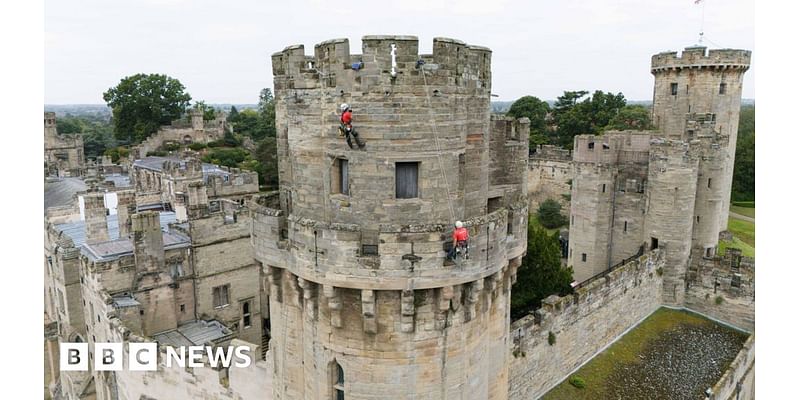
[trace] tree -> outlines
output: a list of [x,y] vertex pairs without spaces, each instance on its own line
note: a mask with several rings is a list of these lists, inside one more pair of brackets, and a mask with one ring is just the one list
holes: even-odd
[[139,143],[158,130],[159,126],[167,124],[180,117],[189,104],[191,96],[184,92],[185,88],[178,80],[162,74],[139,74],[123,78],[117,86],[111,88],[103,94],[103,98],[112,109],[112,119],[115,137],[119,140],[131,144]]
[[68,116],[58,120],[56,125],[57,133],[62,135],[66,134],[70,134],[83,133],[85,124],[81,121],[79,117]]
[[275,112],[275,104],[273,95],[270,88],[263,88],[259,97],[259,109],[263,123],[265,136],[270,137],[276,137]]
[[216,117],[216,110],[212,107],[206,104],[202,99],[201,101],[196,101],[192,108],[201,110],[203,113],[203,119],[206,121],[214,120]]
[[589,93],[585,91],[567,92],[558,98],[555,104],[554,117],[557,129],[556,134],[558,144],[572,150],[575,135],[583,134],[599,134],[627,103],[622,93],[613,94],[609,92],[595,91],[592,96],[579,102],[577,101]]
[[548,199],[541,203],[538,209],[537,214],[539,222],[546,228],[551,229],[560,227],[566,223],[566,218],[561,213],[561,205],[553,199]]
[[650,112],[646,107],[639,105],[624,105],[602,130],[647,130],[652,129],[651,116]]
[[517,279],[512,288],[511,299],[511,313],[512,319],[516,319],[541,306],[541,301],[552,294],[565,295],[572,292],[573,271],[571,267],[565,268],[561,266],[561,250],[557,232],[550,236],[546,230],[529,223],[528,228],[528,237],[527,252],[517,272]]
[[735,154],[731,196],[734,201],[755,201],[755,110],[754,106],[743,106],[740,113],[738,133]]
[[542,144],[547,143],[546,132],[547,134],[547,124],[546,119],[550,109],[549,104],[533,96],[524,96],[514,102],[507,113],[508,116],[515,118],[527,117],[530,121],[530,133],[531,141],[537,144]]
[[232,105],[227,118],[228,122],[229,122],[233,124],[237,122],[238,120],[239,113],[235,106],[233,106]]
[[279,182],[278,175],[278,165],[276,139],[275,137],[265,137],[259,144],[256,150],[255,158],[259,163],[259,168],[258,170],[260,183],[275,188],[277,188]]

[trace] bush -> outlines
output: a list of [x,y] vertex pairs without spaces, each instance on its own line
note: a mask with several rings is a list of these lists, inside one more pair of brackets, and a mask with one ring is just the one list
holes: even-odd
[[165,151],[158,150],[156,151],[150,151],[146,153],[147,158],[148,157],[153,156],[163,157],[168,155],[169,154]]
[[164,143],[161,147],[161,150],[168,152],[176,151],[180,149],[181,147],[182,146],[178,143],[172,142],[166,142],[168,143]]
[[724,300],[722,296],[716,296],[715,300],[715,304],[718,305],[722,304]]
[[537,212],[538,219],[542,226],[549,229],[557,228],[565,224],[568,219],[561,214],[561,205],[554,200],[548,199],[541,203]]
[[573,386],[579,389],[582,389],[586,387],[586,385],[585,381],[582,377],[575,375],[574,375],[569,378],[569,383]]
[[663,274],[663,267],[659,267],[656,270],[656,274],[657,272],[658,276],[662,276]]
[[207,144],[207,147],[211,148],[224,147],[225,145],[224,141],[222,140],[215,140],[217,141],[212,141]]
[[199,150],[207,148],[207,145],[203,143],[192,143],[188,145],[188,148],[194,151],[199,151]]
[[556,343],[556,335],[551,331],[549,331],[548,334],[548,344],[552,346],[553,345]]
[[202,157],[202,161],[219,165],[230,167],[238,167],[240,163],[250,158],[249,152],[241,148],[216,148],[211,151]]

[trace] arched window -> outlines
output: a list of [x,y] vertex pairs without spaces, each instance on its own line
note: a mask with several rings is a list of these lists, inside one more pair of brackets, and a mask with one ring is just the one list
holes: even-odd
[[345,400],[344,376],[344,372],[342,367],[337,361],[333,361],[331,368],[331,373],[333,393],[333,400]]

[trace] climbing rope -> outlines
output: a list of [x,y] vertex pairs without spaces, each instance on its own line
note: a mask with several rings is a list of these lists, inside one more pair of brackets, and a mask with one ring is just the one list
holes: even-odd
[[450,192],[449,185],[443,163],[441,153],[441,149],[438,136],[437,125],[435,119],[435,115],[433,112],[430,93],[424,68],[420,64],[420,69],[422,73],[429,113],[431,117],[431,122],[433,129],[436,148],[438,162],[439,164],[441,173],[444,181],[449,210],[452,222],[456,220]]

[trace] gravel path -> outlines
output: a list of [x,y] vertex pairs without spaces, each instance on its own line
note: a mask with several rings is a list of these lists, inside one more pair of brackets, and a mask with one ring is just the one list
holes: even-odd
[[618,364],[607,380],[607,399],[702,399],[707,388],[713,386],[740,350],[742,345],[746,339],[746,335],[721,326],[711,325],[698,326],[686,324],[666,332],[650,343],[644,352],[639,355],[641,362],[631,364]]

